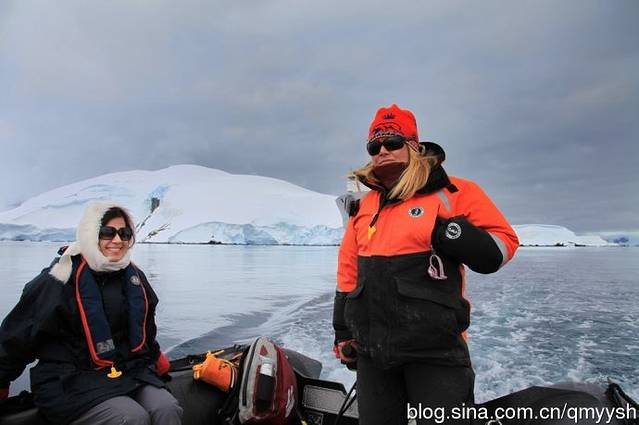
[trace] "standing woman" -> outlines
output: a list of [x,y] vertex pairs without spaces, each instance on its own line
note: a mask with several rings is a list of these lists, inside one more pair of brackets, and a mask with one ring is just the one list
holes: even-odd
[[[464,265],[479,273],[494,273],[512,258],[519,244],[515,233],[504,217],[478,185],[471,181],[447,176],[441,164],[445,157],[444,151],[434,143],[419,143],[416,121],[412,112],[393,105],[388,108],[380,108],[370,126],[367,146],[370,162],[353,173],[357,179],[372,190],[360,202],[358,210],[351,212],[339,253],[333,323],[336,335],[335,351],[344,363],[356,361],[344,347],[351,345],[357,349],[357,390],[360,424],[405,424],[409,407],[439,409],[449,415],[452,407],[473,404],[474,375],[466,342],[466,330],[469,326],[470,306],[464,295]],[[435,423],[431,422],[418,419],[418,423]]]
[[169,363],[156,340],[155,310],[158,300],[144,273],[130,261],[130,250],[135,240],[133,221],[129,211],[115,204],[99,203],[88,206],[77,229],[76,241],[24,288],[20,301],[3,321],[0,331],[0,397],[6,398],[10,382],[18,377],[27,365],[37,359],[38,363],[30,372],[34,401],[42,415],[52,423],[67,424],[137,424],[176,425],[181,423],[182,410],[175,398],[166,390],[161,376],[168,373]]

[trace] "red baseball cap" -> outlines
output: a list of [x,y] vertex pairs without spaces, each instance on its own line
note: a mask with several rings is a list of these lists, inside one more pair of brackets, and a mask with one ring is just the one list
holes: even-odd
[[416,120],[414,114],[409,110],[400,108],[395,104],[393,104],[387,108],[383,107],[379,108],[369,128],[368,141],[372,141],[379,137],[398,135],[402,136],[409,140],[419,141]]

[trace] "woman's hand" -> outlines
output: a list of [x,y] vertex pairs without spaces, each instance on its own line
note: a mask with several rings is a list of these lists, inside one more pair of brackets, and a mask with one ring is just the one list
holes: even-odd
[[348,339],[350,340],[341,341],[336,344],[333,349],[335,354],[336,358],[340,359],[341,363],[346,365],[350,369],[355,369],[357,360],[357,342],[353,339]]

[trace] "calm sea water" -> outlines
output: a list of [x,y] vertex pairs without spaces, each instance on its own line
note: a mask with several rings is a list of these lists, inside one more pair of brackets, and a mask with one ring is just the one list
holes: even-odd
[[[469,332],[469,343],[477,376],[476,389],[477,401],[483,401],[533,385],[541,385],[567,381],[602,383],[609,377],[619,380],[632,396],[639,397],[639,248],[521,248],[515,259],[497,274],[485,276],[469,272],[467,293],[472,303],[472,322]],[[157,316],[160,343],[172,358],[266,335],[288,347],[320,360],[324,364],[323,377],[350,385],[355,377],[333,358],[331,316],[334,290],[337,247],[269,247],[166,245],[137,245],[133,255],[134,261],[145,271],[160,298]],[[4,317],[17,301],[23,286],[53,259],[58,245],[48,243],[0,242],[0,316]],[[12,388],[12,393],[29,385],[24,375]]]

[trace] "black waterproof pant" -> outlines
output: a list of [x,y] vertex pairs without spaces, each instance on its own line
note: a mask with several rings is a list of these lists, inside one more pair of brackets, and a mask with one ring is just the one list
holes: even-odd
[[357,397],[360,425],[383,425],[406,424],[408,419],[416,419],[417,424],[470,424],[468,420],[458,419],[463,417],[462,407],[472,406],[474,402],[474,373],[471,367],[456,366],[452,367],[432,365],[421,363],[412,363],[385,370],[377,366],[367,357],[359,356],[357,367]]

